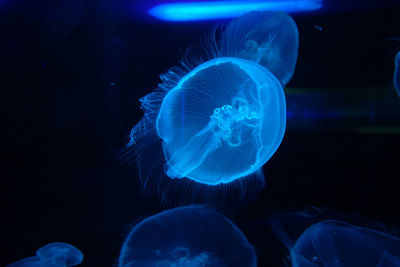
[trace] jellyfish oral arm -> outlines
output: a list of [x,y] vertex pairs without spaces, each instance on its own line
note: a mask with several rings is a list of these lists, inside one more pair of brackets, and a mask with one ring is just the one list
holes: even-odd
[[[187,144],[180,149],[174,152],[166,164],[166,174],[172,178],[180,178],[188,176],[191,172],[202,164],[209,154],[215,151],[225,142],[229,146],[236,147],[241,145],[242,141],[241,133],[243,126],[251,128],[256,128],[260,122],[260,114],[249,107],[247,100],[238,96],[232,99],[232,105],[224,105],[220,108],[216,108],[211,116],[208,124],[197,134],[190,139]],[[218,184],[218,181],[207,181],[208,184]]]
[[169,177],[174,178],[181,178],[186,176],[200,165],[210,153],[214,151],[219,147],[221,143],[218,137],[215,136],[209,125],[207,125],[204,129],[190,139],[188,143],[183,147],[173,153],[169,159],[166,164],[166,173]]

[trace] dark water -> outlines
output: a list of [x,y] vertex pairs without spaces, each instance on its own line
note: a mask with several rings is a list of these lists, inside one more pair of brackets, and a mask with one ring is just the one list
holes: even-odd
[[[140,188],[136,182],[136,170],[123,168],[117,158],[118,151],[128,140],[129,130],[142,116],[138,100],[159,84],[158,75],[178,63],[186,48],[194,45],[214,27],[215,22],[179,23],[163,23],[140,17],[129,10],[127,1],[60,1],[58,6],[50,1],[4,1],[0,3],[0,144],[1,266],[33,254],[36,249],[50,242],[61,241],[75,245],[86,255],[82,266],[110,266],[115,263],[125,235],[135,221],[164,209],[156,197],[143,198],[138,195]],[[280,266],[279,260],[267,253],[277,240],[268,240],[272,233],[251,226],[253,222],[266,221],[271,214],[315,206],[362,216],[395,227],[400,227],[398,188],[400,153],[400,103],[392,84],[395,54],[400,48],[399,6],[371,4],[371,8],[357,8],[360,3],[355,2],[344,12],[339,8],[308,14],[293,15],[300,32],[300,50],[295,74],[288,86],[288,110],[293,116],[288,118],[287,130],[281,146],[263,170],[266,178],[266,186],[256,199],[230,216],[256,247],[260,266]],[[328,117],[332,108],[341,115]]]

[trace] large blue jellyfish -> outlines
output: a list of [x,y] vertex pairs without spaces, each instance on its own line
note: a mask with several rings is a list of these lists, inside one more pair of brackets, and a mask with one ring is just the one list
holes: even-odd
[[336,267],[352,267],[356,266],[371,267],[385,267],[400,266],[400,239],[382,232],[352,225],[340,221],[332,220],[328,220],[313,225],[304,232],[297,241],[291,251],[292,267],[325,267],[329,266]]
[[[205,58],[194,60],[195,56],[187,54],[181,68],[173,68],[161,76],[162,82],[154,92],[140,99],[145,114],[143,119],[132,129],[128,146],[128,156],[137,160],[141,179],[146,186],[156,186],[157,191],[167,195],[168,187],[161,180],[164,174],[170,178],[188,178],[192,184],[186,184],[186,192],[194,193],[193,186],[221,186],[237,184],[241,187],[246,183],[242,178],[255,181],[253,188],[261,188],[264,180],[260,169],[271,157],[280,145],[285,131],[286,119],[286,105],[283,87],[289,80],[293,74],[297,57],[298,35],[296,26],[292,19],[284,13],[264,12],[251,12],[233,21],[228,25],[220,27],[221,33],[217,30],[208,44]],[[219,191],[234,191],[229,188]],[[213,191],[207,188],[207,194]]]
[[78,249],[71,245],[66,243],[59,242],[55,242],[46,245],[40,248],[36,252],[36,256],[29,257],[18,261],[7,266],[10,267],[63,267],[74,266],[80,264],[83,260],[83,255]]
[[272,155],[278,147],[282,139],[285,128],[285,100],[283,91],[278,80],[268,70],[253,62],[237,58],[219,58],[207,62],[199,66],[183,78],[174,89],[168,92],[163,101],[156,123],[158,133],[163,141],[163,146],[166,162],[166,174],[170,177],[188,177],[195,181],[212,185],[223,183],[228,183],[234,180],[251,174],[260,168]]
[[119,267],[200,267],[204,266],[215,267],[254,267],[257,265],[256,260],[256,256],[253,248],[240,230],[228,219],[212,210],[196,206],[188,206],[165,211],[142,221],[131,230],[122,247],[119,259]]
[[400,51],[396,54],[395,61],[395,67],[393,80],[394,86],[396,90],[396,91],[400,98]]

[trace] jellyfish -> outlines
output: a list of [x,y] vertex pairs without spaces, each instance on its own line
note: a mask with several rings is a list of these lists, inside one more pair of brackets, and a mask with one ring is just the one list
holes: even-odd
[[40,248],[36,252],[36,256],[29,257],[18,261],[12,264],[8,265],[8,267],[63,267],[74,266],[80,264],[83,260],[83,255],[78,249],[71,245],[66,243],[60,242],[55,242],[46,245]]
[[400,266],[400,239],[385,233],[362,227],[351,225],[341,221],[333,220],[326,220],[313,225],[305,230],[296,242],[291,251],[292,266],[297,267],[309,267],[328,266],[347,267],[362,266],[381,267]]
[[164,211],[146,219],[135,226],[129,233],[122,247],[119,258],[118,267],[199,267],[205,266],[216,267],[251,267],[256,266],[256,256],[253,248],[244,235],[230,220],[215,211],[199,206],[186,206]]
[[400,51],[396,54],[395,61],[395,67],[393,80],[394,86],[399,97],[400,97],[400,63]]
[[293,75],[297,59],[299,40],[299,36],[297,26],[291,17],[285,13],[268,11],[266,12],[251,12],[244,15],[233,21],[222,34],[219,51],[223,56],[238,57],[250,60],[263,66],[273,73],[284,86],[287,84]]
[[285,126],[285,97],[279,82],[268,70],[253,62],[238,58],[219,58],[207,62],[199,66],[182,79],[174,89],[168,92],[164,99],[156,121],[158,134],[163,141],[163,149],[166,160],[165,168],[167,176],[175,178],[188,177],[195,181],[212,185],[223,183],[227,183],[255,172],[269,159],[278,147],[283,137]]
[[[190,51],[186,54],[181,67],[174,67],[160,77],[162,82],[156,90],[140,99],[144,115],[141,121],[132,128],[125,155],[129,163],[131,158],[137,162],[140,179],[144,187],[154,188],[165,200],[171,192],[176,200],[178,191],[190,192],[194,199],[203,194],[206,200],[216,195],[221,199],[220,194],[227,192],[247,192],[248,196],[263,187],[265,181],[260,168],[273,156],[283,138],[286,125],[286,104],[283,87],[293,74],[297,53],[298,35],[296,26],[291,18],[283,13],[263,12],[252,12],[236,19],[227,26],[220,27],[221,34],[214,33],[205,49],[205,56],[199,56]],[[257,49],[249,49],[250,44],[257,43]],[[166,183],[163,177],[172,178]],[[184,190],[179,190],[174,186],[181,186]],[[241,195],[238,199],[248,199]]]
[[[372,221],[358,214],[331,210],[326,208],[310,207],[303,210],[281,213],[268,217],[267,223],[262,225],[272,232],[272,236],[264,237],[265,240],[280,240],[266,251],[269,260],[274,259],[279,266],[308,267],[353,267],[357,266],[368,267],[384,267],[400,266],[400,248],[399,229],[387,226],[380,222]],[[263,232],[255,226],[255,232]],[[256,244],[261,248],[265,245]],[[264,261],[261,256],[259,262]],[[261,250],[259,255],[263,255]]]

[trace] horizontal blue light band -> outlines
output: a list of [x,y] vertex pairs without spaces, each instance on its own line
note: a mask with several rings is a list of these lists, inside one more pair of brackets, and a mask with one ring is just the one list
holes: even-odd
[[197,2],[175,3],[169,3],[157,5],[149,10],[149,14],[161,20],[174,21],[184,21],[207,20],[235,17],[251,11],[257,10],[264,11],[268,10],[275,11],[282,11],[290,13],[309,11],[317,10],[321,8],[322,4],[321,0],[286,0],[281,1],[217,1]]

